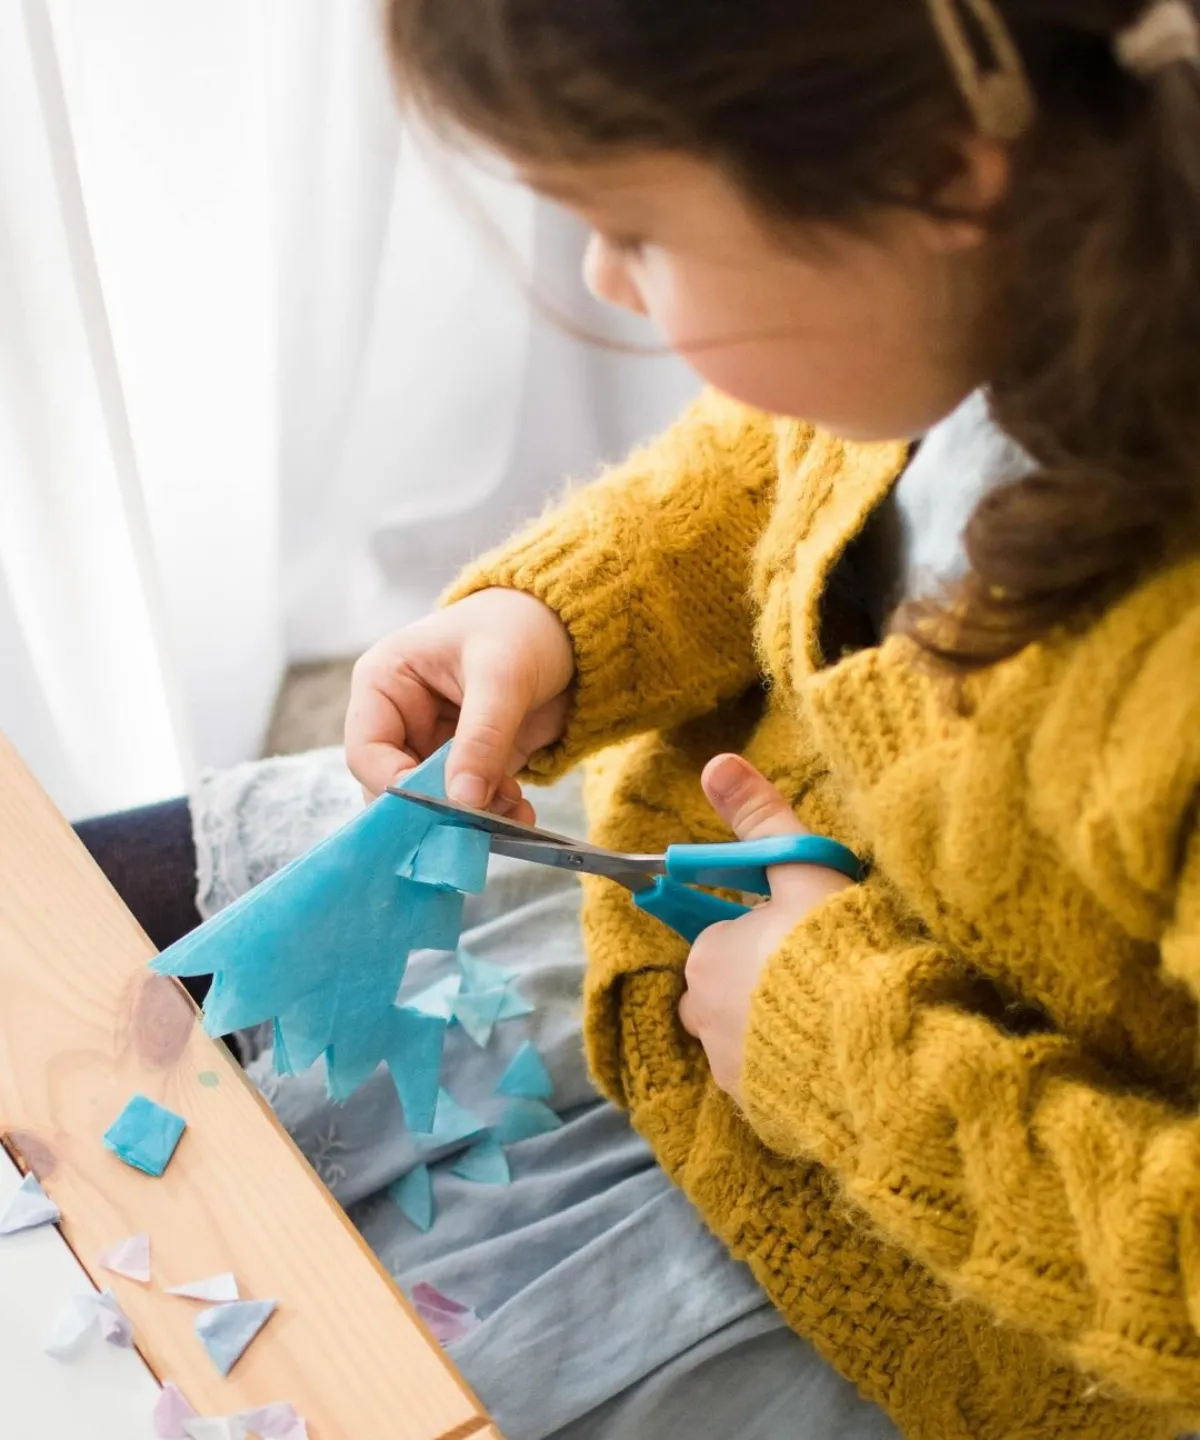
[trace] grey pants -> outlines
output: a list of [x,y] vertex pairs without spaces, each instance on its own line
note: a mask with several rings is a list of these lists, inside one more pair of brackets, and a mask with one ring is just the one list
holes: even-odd
[[[569,876],[493,859],[486,894],[469,899],[463,944],[475,957],[516,970],[533,1014],[500,1023],[483,1050],[456,1026],[448,1036],[441,1081],[459,1102],[490,1122],[505,1105],[493,1088],[507,1061],[525,1039],[533,1040],[551,1072],[563,1128],[510,1146],[511,1185],[499,1188],[452,1176],[453,1147],[433,1153],[436,1220],[428,1235],[419,1232],[388,1197],[386,1188],[431,1153],[407,1131],[390,1077],[382,1070],[344,1106],[327,1100],[320,1066],[297,1077],[280,1077],[263,1051],[249,1070],[299,1145],[404,1290],[423,1280],[477,1312],[481,1324],[449,1349],[457,1365],[510,1440],[666,1440],[896,1440],[896,1428],[786,1327],[744,1267],[732,1260],[658,1168],[647,1146],[590,1086],[580,1053],[579,1000],[583,965],[576,884]],[[347,819],[361,802],[337,752],[327,751],[210,776],[193,799],[203,913],[210,914]],[[569,782],[537,796],[540,822],[557,832],[583,833],[578,784]],[[453,967],[449,956],[414,955],[403,991],[426,987]]]

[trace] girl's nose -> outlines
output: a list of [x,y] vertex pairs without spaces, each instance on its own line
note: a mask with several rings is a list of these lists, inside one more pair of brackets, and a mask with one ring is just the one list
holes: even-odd
[[593,233],[589,241],[584,259],[583,276],[588,289],[596,298],[606,303],[642,316],[648,313],[639,289],[631,277],[626,259],[607,242],[603,236]]

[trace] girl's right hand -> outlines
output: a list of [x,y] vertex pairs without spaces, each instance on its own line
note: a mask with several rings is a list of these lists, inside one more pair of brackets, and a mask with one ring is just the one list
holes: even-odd
[[573,648],[566,628],[551,609],[532,596],[515,590],[491,589],[477,593],[383,639],[356,663],[345,728],[347,762],[371,799],[455,736],[447,767],[447,792],[451,798],[477,809],[494,808],[526,824],[534,816],[512,775],[524,766],[530,754],[562,737],[567,708],[567,692],[574,674]]

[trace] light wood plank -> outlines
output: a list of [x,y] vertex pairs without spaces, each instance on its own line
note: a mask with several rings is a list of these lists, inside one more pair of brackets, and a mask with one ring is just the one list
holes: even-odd
[[[205,1038],[182,987],[147,972],[150,943],[7,743],[0,739],[0,1130],[62,1208],[66,1238],[95,1280],[113,1285],[135,1326],[139,1347],[158,1377],[175,1379],[202,1413],[218,1414],[286,1399],[308,1417],[313,1440],[436,1440],[453,1433],[495,1435],[474,1398],[224,1048]],[[97,1271],[96,1253],[121,1237],[144,1229],[152,1235],[156,1284],[170,1285],[226,1269],[235,1270],[247,1296],[279,1298],[279,1311],[226,1381],[216,1373],[192,1332],[195,1305]],[[186,1116],[189,1126],[166,1176],[155,1180],[128,1169],[102,1147],[101,1133],[136,1090]],[[199,1081],[205,1071],[217,1076],[215,1087]]]

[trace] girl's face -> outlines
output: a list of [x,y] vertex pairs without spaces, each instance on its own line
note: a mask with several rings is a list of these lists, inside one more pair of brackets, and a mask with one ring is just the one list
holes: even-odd
[[586,283],[598,298],[651,318],[669,345],[705,380],[735,398],[767,411],[813,421],[847,438],[866,440],[918,436],[984,380],[978,355],[985,246],[983,226],[897,210],[879,213],[863,234],[811,227],[792,235],[766,221],[715,166],[675,155],[655,155],[578,167],[526,168],[522,175],[536,189],[576,211],[593,229],[585,266]]

